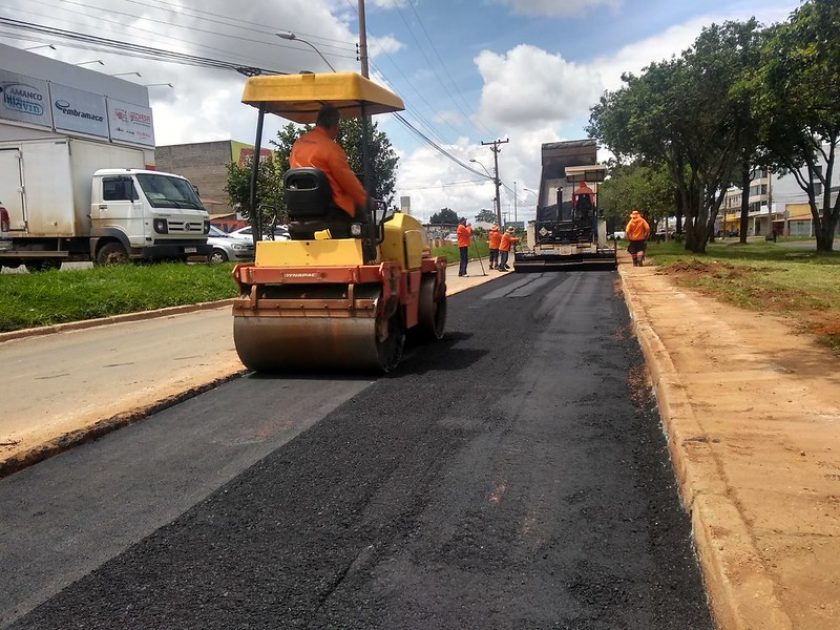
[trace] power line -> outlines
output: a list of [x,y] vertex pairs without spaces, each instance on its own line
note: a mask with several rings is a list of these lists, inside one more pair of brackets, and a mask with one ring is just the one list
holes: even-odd
[[[183,14],[201,20],[251,31],[255,30],[273,36],[279,27],[267,29],[265,22],[258,22],[237,18],[223,14],[210,11],[204,9],[200,12],[186,8],[174,3],[163,0],[122,0],[122,1],[179,15]],[[348,52],[353,50],[354,42],[325,37],[291,28],[295,33],[313,40],[321,46],[333,47]],[[162,7],[149,6],[148,2],[154,2]],[[218,20],[206,17],[201,13],[219,18]],[[172,7],[169,10],[163,7]],[[341,45],[338,45],[329,42],[335,42]],[[247,26],[239,26],[240,23]]]
[[[282,44],[278,41],[265,40],[239,36],[193,26],[184,26],[168,20],[162,20],[108,8],[108,14],[119,15],[136,20],[142,20],[199,33],[203,33],[230,39],[299,51],[298,47]],[[29,0],[32,2],[86,17],[95,17],[100,20],[126,27],[124,23],[117,20],[111,20],[99,16],[95,16],[85,11],[78,11],[59,6],[44,0]],[[61,3],[81,7],[102,8],[100,7],[93,7],[89,4],[72,0],[60,0]],[[132,26],[131,30],[137,30],[160,35],[157,31],[136,26]],[[191,40],[175,40],[192,45],[199,46],[204,46]],[[333,57],[342,57],[348,59],[355,58],[350,55],[341,55],[330,53]],[[221,49],[205,46],[206,48],[220,52],[229,52]]]
[[[429,34],[412,0],[407,0],[423,32],[440,64],[447,76],[451,85],[465,107],[470,108],[458,85],[454,80]],[[485,133],[492,135],[491,132],[479,123]],[[469,116],[463,108],[461,111],[469,120]],[[460,108],[454,96],[452,101]]]
[[118,50],[135,53],[146,58],[184,64],[223,69],[234,70],[244,73],[251,71],[255,73],[286,74],[286,72],[274,69],[269,69],[253,66],[246,67],[238,63],[172,51],[95,36],[13,19],[0,16],[0,23],[12,27],[27,31],[40,33],[71,40],[94,44]]

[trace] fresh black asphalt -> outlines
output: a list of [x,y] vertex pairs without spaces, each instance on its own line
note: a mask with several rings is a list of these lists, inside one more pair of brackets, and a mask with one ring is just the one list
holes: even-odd
[[[706,629],[712,627],[690,542],[688,519],[679,506],[663,434],[643,385],[642,360],[612,272],[513,275],[451,298],[449,333],[444,343],[413,348],[398,372],[357,393],[303,433],[273,451],[187,511],[15,621],[13,628],[319,628],[447,628]],[[242,393],[255,383],[270,390],[274,380],[246,378],[223,385],[223,394],[249,406],[257,399]],[[324,402],[309,388],[312,405]],[[284,386],[283,397],[296,395]]]

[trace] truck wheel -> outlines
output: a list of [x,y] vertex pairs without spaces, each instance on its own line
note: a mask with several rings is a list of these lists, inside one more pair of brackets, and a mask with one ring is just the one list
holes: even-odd
[[208,262],[214,264],[223,263],[228,261],[229,259],[226,253],[222,250],[217,248],[213,248],[212,252],[208,257]]
[[60,268],[61,264],[60,260],[50,259],[42,259],[25,262],[25,266],[28,272],[33,273],[52,270]]
[[100,249],[95,260],[99,265],[118,264],[127,262],[128,258],[127,253],[121,244],[117,242],[108,242]]

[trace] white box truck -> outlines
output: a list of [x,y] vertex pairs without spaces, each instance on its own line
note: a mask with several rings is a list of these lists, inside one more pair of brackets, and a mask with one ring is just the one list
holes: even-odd
[[72,138],[0,142],[0,206],[6,209],[0,237],[0,264],[9,268],[25,264],[30,271],[58,267],[62,261],[92,260],[100,264],[127,260],[184,259],[191,256],[206,256],[212,249],[206,244],[210,219],[190,182],[181,176],[145,169],[144,150]]

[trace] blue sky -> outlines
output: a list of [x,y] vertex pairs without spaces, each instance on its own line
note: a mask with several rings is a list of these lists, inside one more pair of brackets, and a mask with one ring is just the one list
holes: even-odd
[[[766,23],[782,20],[798,5],[797,0],[685,1],[643,0],[366,0],[373,79],[384,82],[402,96],[407,105],[406,118],[463,162],[475,159],[492,168],[492,154],[479,142],[509,136],[500,156],[504,209],[516,205],[526,219],[533,212],[534,196],[523,189],[538,186],[541,143],[583,137],[589,108],[605,89],[618,89],[622,71],[638,72],[647,63],[670,56],[689,46],[705,24],[726,19],[745,19],[753,15]],[[313,42],[339,70],[356,70],[357,0],[253,0],[242,5],[220,0],[4,0],[0,15],[126,41],[294,72],[328,70],[318,56],[303,43],[280,40],[273,33],[287,29]],[[239,102],[244,79],[236,73],[125,57],[106,50],[81,49],[66,40],[1,29],[0,41],[22,47],[52,42],[57,49],[38,49],[38,53],[73,63],[99,57],[106,64],[96,69],[104,73],[140,72],[139,83],[171,82],[176,88],[150,88],[158,145],[231,138],[252,142],[255,112]],[[411,196],[413,209],[424,218],[445,205],[467,216],[491,204],[492,184],[448,160],[389,117],[378,119],[401,157],[397,192]],[[271,120],[266,127],[266,138],[271,137],[283,121]],[[514,204],[514,181],[518,195]]]

